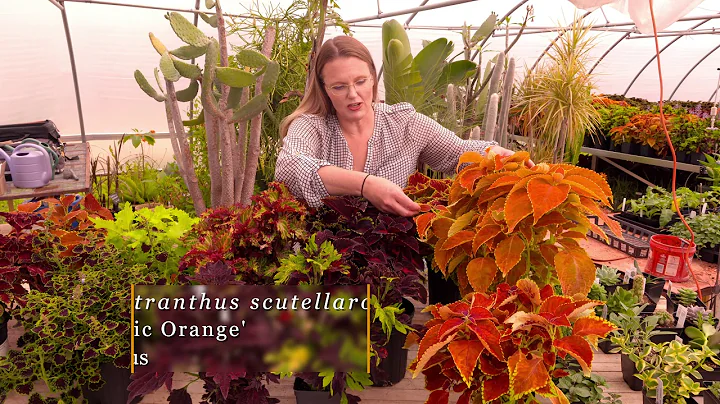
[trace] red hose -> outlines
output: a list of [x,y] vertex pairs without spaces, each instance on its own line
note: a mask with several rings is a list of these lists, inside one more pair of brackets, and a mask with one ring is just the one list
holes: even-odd
[[[673,159],[672,182],[672,192],[673,204],[682,222],[688,230],[691,236],[690,245],[694,244],[695,237],[694,233],[686,221],[681,211],[677,200],[676,189],[677,160],[675,150],[670,137],[666,124],[663,108],[663,97],[664,99],[663,82],[660,58],[660,53],[657,34],[657,30],[653,7],[653,0],[649,0],[650,10],[653,29],[660,86],[660,98],[659,103],[661,124],[665,134]],[[702,293],[696,276],[690,264],[687,254],[683,252],[683,259],[694,280],[700,300],[702,300]],[[683,250],[687,247],[682,246]]]

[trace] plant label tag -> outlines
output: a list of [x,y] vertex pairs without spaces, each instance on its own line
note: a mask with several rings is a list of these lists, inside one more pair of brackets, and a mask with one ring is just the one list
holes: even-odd
[[697,212],[694,210],[693,209],[690,213],[690,215],[689,215],[691,219],[696,217],[697,216]]
[[[608,317],[608,309],[607,305],[603,305],[602,313],[602,317],[603,319],[607,319]],[[720,325],[720,322],[719,323]]]
[[682,344],[683,342],[682,338],[678,335],[676,335],[674,339],[676,341]]
[[600,285],[600,281],[599,278],[596,277],[594,280],[594,283]]
[[623,211],[625,211],[626,202],[626,198],[623,198],[622,206],[621,211],[625,212]]
[[643,216],[643,212],[641,210],[639,213],[640,218],[644,217]]
[[630,275],[630,273],[625,271],[623,279],[623,283],[625,284],[629,283]]
[[663,404],[664,397],[663,396],[663,384],[662,380],[658,379],[658,385],[656,389],[656,404]]
[[671,298],[672,294],[672,281],[667,281],[667,296],[668,300]]
[[701,215],[704,215],[706,211],[707,207],[707,203],[703,203],[701,211]]
[[685,323],[688,311],[688,308],[682,305],[678,305],[677,309],[676,310],[677,321],[676,328],[684,328]]

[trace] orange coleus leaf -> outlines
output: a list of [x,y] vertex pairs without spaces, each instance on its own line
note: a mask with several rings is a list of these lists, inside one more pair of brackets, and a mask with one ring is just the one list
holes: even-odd
[[559,212],[557,211],[551,211],[544,215],[535,223],[535,227],[544,227],[554,225],[561,225],[567,223],[568,219]]
[[441,239],[447,239],[448,237],[449,230],[453,223],[453,219],[446,217],[439,217],[432,221],[430,228],[432,229],[434,235]]
[[429,347],[439,341],[439,331],[443,324],[439,324],[430,328],[429,328],[424,337],[420,341],[418,351],[418,358],[422,356]]
[[42,202],[38,201],[34,202],[29,202],[18,205],[16,210],[19,212],[31,213],[36,211],[42,204]]
[[477,200],[477,204],[481,204],[495,199],[499,197],[504,197],[509,191],[513,187],[510,185],[505,185],[493,189],[484,191],[479,195]]
[[537,223],[541,217],[563,203],[566,199],[570,190],[570,186],[566,184],[562,184],[554,185],[550,182],[542,178],[534,178],[527,184],[527,192],[532,204],[534,223]]
[[586,239],[587,237],[586,233],[581,232],[577,231],[568,231],[561,233],[561,237],[565,238],[582,239]]
[[578,294],[587,295],[591,287],[595,277],[595,265],[585,250],[578,248],[566,249],[557,253],[554,258],[554,265],[556,269],[558,278],[562,287],[563,294],[571,296]]
[[489,355],[481,355],[479,359],[479,365],[481,372],[487,375],[493,376],[498,375],[505,372],[507,369],[506,364]]
[[573,326],[573,335],[586,338],[592,345],[596,346],[598,338],[604,338],[609,333],[617,329],[614,325],[608,321],[592,315],[590,316],[578,318]]
[[467,190],[473,190],[475,181],[484,176],[486,172],[484,168],[474,167],[476,168],[467,169],[463,170],[457,177],[456,181],[464,188]]
[[591,367],[593,358],[593,354],[591,346],[586,340],[579,336],[573,335],[554,340],[553,345],[561,351],[568,353],[576,359],[582,368],[585,376],[589,377],[591,373]]
[[549,325],[548,320],[544,317],[534,313],[522,312],[516,312],[505,321],[506,324],[512,325],[512,332],[515,332],[521,329],[527,329],[529,330],[531,326],[536,325],[545,326]]
[[403,344],[403,349],[408,349],[419,343],[419,334],[416,332],[409,332],[405,339],[404,346]]
[[454,255],[449,262],[447,268],[447,273],[453,273],[459,265],[463,263],[468,256],[465,252],[460,249],[452,250]]
[[504,175],[496,180],[488,189],[493,189],[502,186],[510,185],[514,185],[514,184],[521,179],[518,176],[514,175]]
[[533,210],[531,202],[527,192],[521,191],[522,192],[517,192],[507,197],[504,210],[505,216],[505,220],[508,226],[508,232],[512,232],[517,224],[523,219],[531,214]]
[[575,166],[571,166],[573,167],[566,170],[566,176],[577,175],[584,177],[590,180],[596,184],[603,192],[605,196],[611,200],[612,196],[612,191],[608,183],[604,178],[594,171],[588,169]]
[[447,335],[455,331],[464,324],[464,320],[458,317],[454,318],[451,318],[446,321],[442,325],[438,333],[438,336],[440,340],[444,339]]
[[583,206],[587,208],[597,215],[611,230],[618,238],[624,239],[622,233],[622,229],[618,223],[614,220],[608,217],[605,213],[595,202],[588,198],[584,197],[580,197],[580,200]]
[[450,250],[467,242],[471,242],[475,234],[473,231],[465,230],[466,231],[461,231],[449,237],[443,244],[441,248],[443,250]]
[[458,161],[458,167],[465,163],[479,163],[484,161],[485,157],[481,154],[479,152],[473,151],[468,151],[463,153],[460,157]]
[[500,242],[495,250],[495,261],[499,270],[505,275],[519,262],[525,249],[525,244],[521,237],[515,234]]
[[425,367],[432,358],[435,355],[449,343],[455,336],[452,334],[443,339],[431,345],[430,344],[421,356],[419,351],[417,356],[420,358],[417,363],[416,368],[413,374],[413,378],[417,377],[417,376]]
[[508,393],[510,385],[509,375],[507,373],[503,373],[498,375],[491,378],[486,378],[483,383],[482,396],[483,394],[483,402],[486,403],[492,402],[498,399],[503,395]]
[[476,233],[473,239],[472,252],[476,253],[480,246],[484,244],[489,240],[499,234],[502,230],[501,226],[496,224],[492,224],[483,227]]
[[448,232],[448,236],[450,237],[469,226],[474,217],[478,214],[473,210],[464,214],[457,218],[451,226]]
[[469,262],[466,268],[467,277],[470,284],[475,292],[486,292],[492,283],[497,273],[498,268],[495,262],[492,258],[476,258]]
[[554,392],[555,393],[546,397],[550,400],[552,404],[570,404],[569,400],[565,395],[561,389],[559,388],[553,383],[552,382]]
[[472,380],[472,376],[484,347],[481,341],[473,340],[461,340],[452,342],[448,345],[448,349],[459,372],[467,386],[470,386]]
[[554,245],[548,244],[541,244],[539,247],[541,255],[542,255],[545,260],[548,264],[553,265],[555,256],[558,252],[558,248]]
[[[505,276],[505,281],[509,284],[515,284],[526,275],[527,269],[527,262],[521,261],[510,270]],[[534,272],[538,273],[539,268],[534,268]]]
[[[456,404],[469,404],[473,394],[475,393],[474,389],[464,389],[463,387],[463,392],[456,402]],[[462,384],[458,386],[462,387]]]
[[508,174],[503,172],[499,172],[497,173],[493,173],[489,174],[482,178],[478,180],[473,191],[473,197],[479,196],[482,192],[486,190],[498,179],[503,177]]
[[539,306],[542,302],[540,294],[540,290],[537,284],[533,280],[529,279],[522,279],[516,282],[516,286],[525,293],[533,305],[534,306]]
[[432,221],[436,217],[436,213],[428,212],[415,217],[414,219],[417,226],[418,235],[422,238],[426,238],[426,233],[428,228]]
[[530,153],[526,151],[518,151],[509,156],[504,158],[504,160],[505,164],[513,162],[519,162],[524,163],[528,160],[530,159]]
[[[438,247],[443,245],[441,242],[438,242],[435,249],[434,253],[434,257],[436,265],[441,272],[445,275],[447,270],[448,263],[453,254],[453,250],[444,250]],[[443,242],[445,240],[440,240]]]
[[500,339],[501,335],[496,326],[491,320],[480,320],[469,324],[468,326],[480,340],[488,351],[492,355],[500,361],[504,361],[504,355],[500,343]]
[[532,353],[529,361],[519,349],[508,361],[508,365],[511,376],[511,385],[512,397],[516,399],[533,392],[546,386],[551,380],[549,373],[541,358]]
[[571,298],[566,296],[557,295],[553,295],[544,300],[539,309],[538,313],[549,313],[555,316],[561,315],[558,309],[564,305],[573,303]]
[[449,391],[441,390],[435,390],[430,394],[428,398],[425,402],[425,404],[449,404]]
[[532,223],[528,220],[521,220],[519,228],[520,228],[520,232],[526,240],[533,240],[534,229]]
[[461,295],[464,295],[473,291],[468,278],[467,271],[467,265],[461,267],[455,272],[457,273],[458,285]]
[[578,175],[569,175],[564,178],[563,182],[570,185],[574,188],[579,188],[584,191],[588,194],[592,195],[594,199],[601,201],[604,204],[608,205],[608,198],[605,194],[601,187],[591,180],[585,177]]
[[96,214],[102,218],[106,220],[115,220],[111,211],[100,204],[92,194],[88,194],[84,197],[83,202],[85,208],[88,212]]

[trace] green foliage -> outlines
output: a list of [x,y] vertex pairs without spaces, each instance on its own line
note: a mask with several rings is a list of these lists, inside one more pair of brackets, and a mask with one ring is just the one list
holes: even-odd
[[27,303],[20,313],[20,324],[24,329],[21,347],[0,358],[0,392],[14,391],[26,395],[33,394],[35,381],[43,381],[50,391],[65,402],[77,402],[81,385],[88,385],[91,390],[96,390],[106,383],[100,376],[100,364],[111,363],[117,366],[127,368],[130,362],[130,285],[137,283],[153,284],[157,278],[143,265],[133,265],[122,261],[114,249],[106,247],[93,252],[93,264],[84,266],[77,271],[65,267],[58,270],[49,282],[45,291],[31,290],[27,296]]
[[666,310],[662,309],[658,309],[653,314],[658,317],[658,326],[665,328],[670,328],[675,326],[676,322],[674,316]]
[[720,163],[718,163],[718,159],[720,159],[720,155],[717,154],[713,156],[705,153],[705,161],[700,161],[700,164],[704,166],[707,172],[707,177],[700,177],[700,179],[708,180],[712,182],[712,186],[715,187],[720,186]]
[[126,262],[136,264],[146,265],[168,278],[177,273],[179,261],[188,250],[183,241],[184,236],[199,219],[190,217],[187,212],[177,209],[158,206],[153,209],[144,208],[134,212],[129,203],[126,203],[123,209],[116,214],[114,221],[99,219],[92,219],[96,227],[107,231],[106,242],[114,246]]
[[642,302],[644,294],[645,286],[646,279],[642,273],[637,273],[633,279],[632,293],[639,302]]
[[720,398],[720,382],[714,382],[708,386],[708,391],[709,389],[710,393],[714,395],[715,397]]
[[604,388],[608,387],[605,378],[597,374],[591,374],[589,377],[584,375],[580,367],[575,361],[567,366],[563,366],[563,369],[569,372],[570,374],[559,379],[556,383],[557,387],[563,392],[570,403],[603,404],[621,404],[621,400],[619,400],[619,395],[614,393],[604,394]]
[[619,314],[632,312],[633,309],[639,305],[640,301],[634,294],[635,293],[619,287],[608,297],[606,304],[607,305],[609,314]]
[[601,268],[596,269],[596,277],[599,281],[601,285],[606,286],[613,286],[619,284],[621,281],[620,276],[616,268],[610,267],[606,265],[602,265]]
[[713,370],[709,363],[720,365],[715,353],[706,346],[696,349],[675,340],[658,344],[650,342],[641,355],[633,359],[639,373],[638,377],[643,381],[645,391],[648,397],[654,398],[659,379],[663,384],[663,392],[666,401],[676,403],[685,403],[685,400],[705,390],[697,380],[702,378],[699,372],[700,368],[709,371]]
[[677,293],[673,296],[679,303],[686,307],[690,307],[695,305],[697,300],[698,295],[696,291],[692,289],[686,288],[680,288]]
[[286,284],[290,278],[294,273],[298,273],[307,276],[308,284],[315,285],[323,285],[322,279],[324,272],[333,266],[338,264],[342,257],[337,251],[329,240],[325,240],[319,247],[315,240],[315,234],[313,234],[308,241],[304,248],[305,254],[293,254],[286,258],[280,260],[280,265],[277,270],[274,279],[277,284]]
[[[594,283],[593,284],[590,291],[588,294],[588,299],[597,301],[601,301],[605,302],[608,296],[607,292],[605,288],[602,284]],[[602,312],[602,307],[599,306],[594,309],[597,316],[601,316]]]
[[[647,218],[659,218],[660,226],[663,227],[672,220],[673,216],[677,211],[673,205],[672,193],[661,187],[647,187],[645,195],[638,199],[630,200],[630,206],[629,211]],[[715,194],[711,191],[700,193],[685,187],[676,188],[677,199],[680,209],[698,209],[705,202],[711,207],[717,206],[718,200]]]

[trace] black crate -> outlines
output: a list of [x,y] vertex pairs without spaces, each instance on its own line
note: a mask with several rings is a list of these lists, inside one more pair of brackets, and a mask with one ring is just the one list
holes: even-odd
[[[608,244],[613,248],[621,251],[635,258],[648,258],[650,248],[649,243],[650,237],[657,234],[648,230],[627,222],[616,216],[612,218],[618,222],[623,232],[624,240],[620,239],[614,235],[610,228],[601,221],[599,217],[590,215],[589,219],[593,220],[596,225],[605,232],[609,240]],[[605,241],[601,235],[591,231],[588,234],[593,238],[603,242]]]

